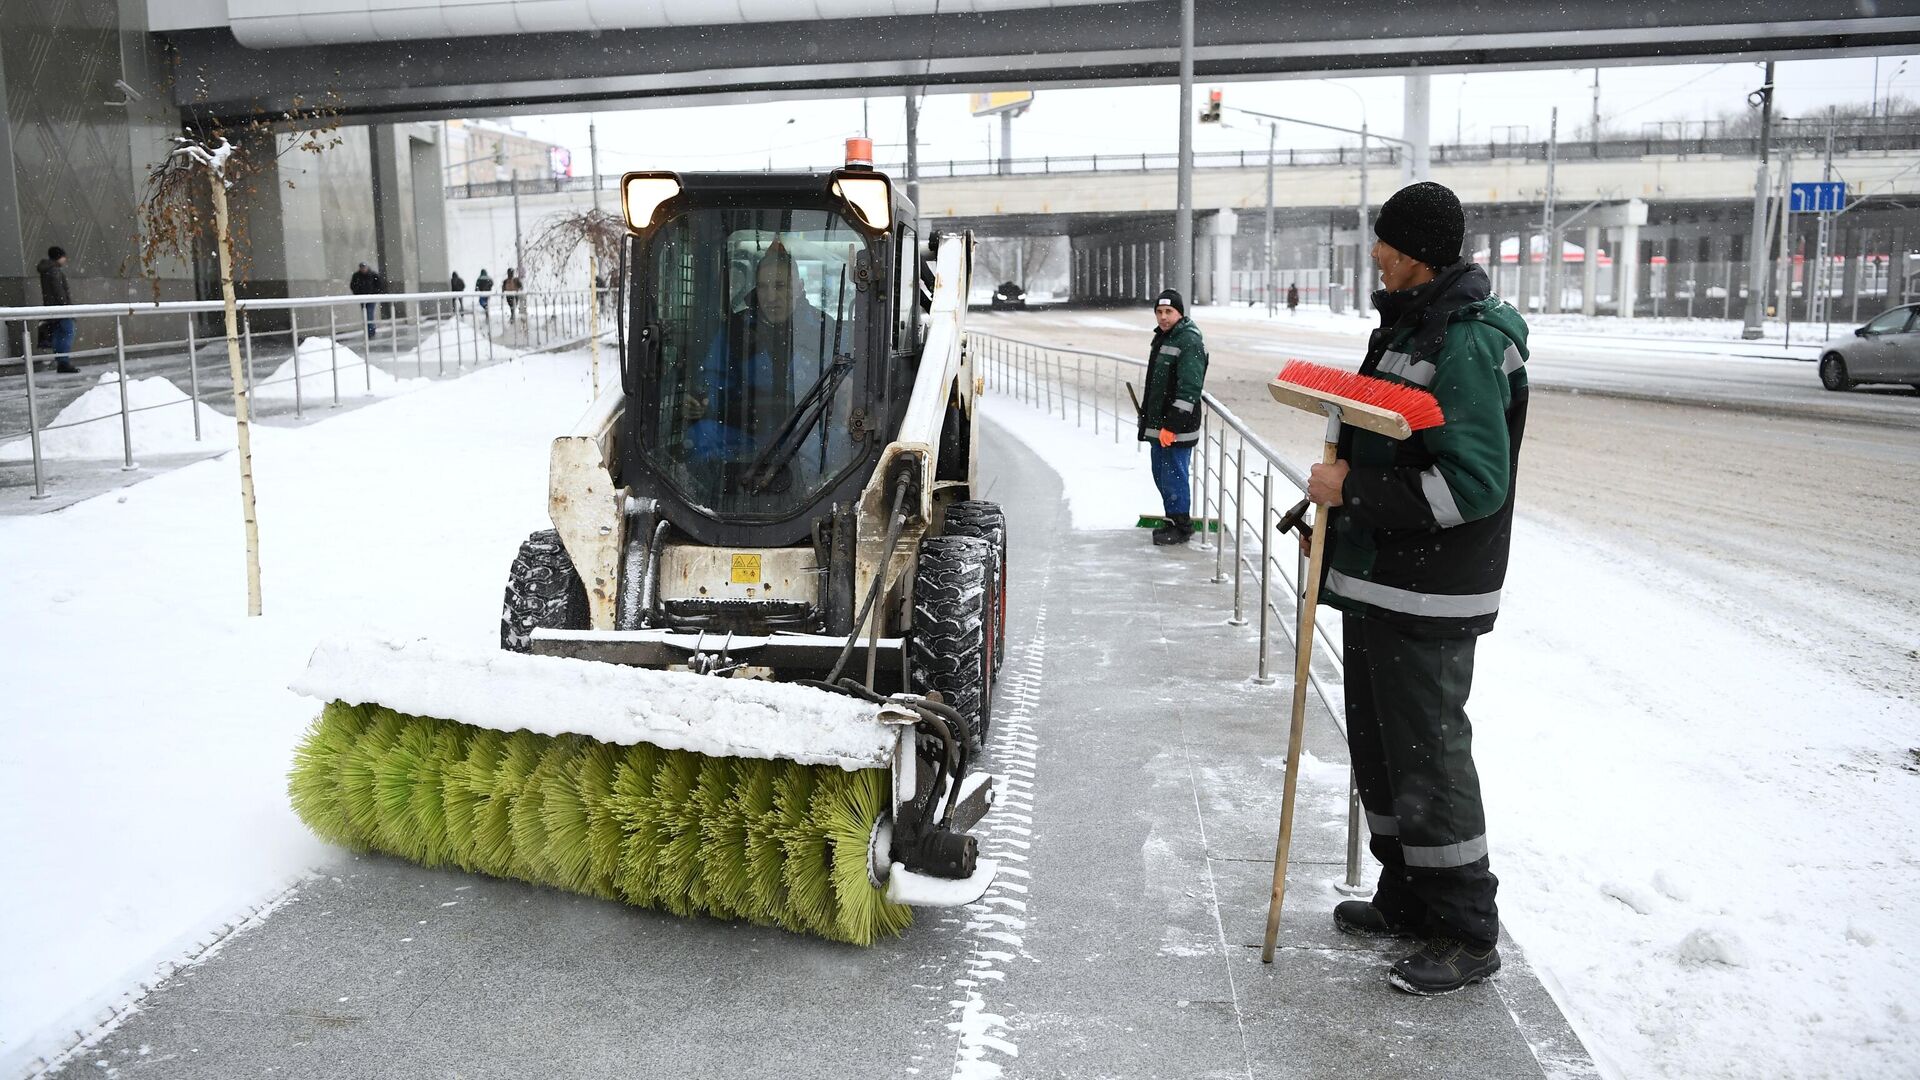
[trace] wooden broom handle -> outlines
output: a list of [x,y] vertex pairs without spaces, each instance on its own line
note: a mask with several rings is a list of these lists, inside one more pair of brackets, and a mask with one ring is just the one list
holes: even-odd
[[[1262,952],[1262,963],[1272,962],[1284,902],[1299,762],[1302,752],[1306,693],[1309,683],[1313,641],[1329,508],[1317,505],[1311,535],[1309,564],[1301,608],[1301,624],[1297,634],[1295,670],[1288,747],[1286,759],[1282,812],[1276,850],[1270,903]],[[1331,465],[1336,462],[1337,444],[1330,440],[1324,443],[1322,464]]]

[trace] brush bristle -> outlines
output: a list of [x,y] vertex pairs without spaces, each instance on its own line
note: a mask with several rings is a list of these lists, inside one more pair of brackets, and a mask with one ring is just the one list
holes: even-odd
[[1299,360],[1290,360],[1278,375],[1279,381],[1343,398],[1399,414],[1414,431],[1441,426],[1445,421],[1440,405],[1431,393],[1421,388]]
[[886,772],[763,760],[720,758],[644,745],[614,746],[576,735],[553,737],[522,730],[511,734],[339,702],[328,705],[298,750],[288,784],[295,811],[323,838],[357,849],[388,852],[428,866],[451,865],[675,912],[751,921],[862,945],[899,934],[912,920],[911,909],[891,902],[867,877],[868,843],[890,791]]

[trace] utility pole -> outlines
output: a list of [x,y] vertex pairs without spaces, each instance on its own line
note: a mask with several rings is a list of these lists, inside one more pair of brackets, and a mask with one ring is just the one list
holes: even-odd
[[1180,20],[1179,104],[1178,166],[1175,233],[1175,270],[1173,287],[1179,289],[1189,305],[1194,304],[1193,283],[1193,217],[1192,194],[1193,126],[1195,119],[1193,108],[1193,60],[1195,0],[1182,0]]
[[1368,121],[1364,109],[1360,134],[1360,190],[1358,212],[1358,235],[1356,247],[1355,278],[1355,313],[1363,317],[1367,314],[1370,304],[1371,282],[1369,229],[1370,201],[1368,157],[1369,150]]
[[1547,175],[1542,229],[1546,247],[1542,271],[1542,312],[1549,314],[1558,314],[1562,246],[1557,235],[1555,223],[1555,204],[1557,149],[1557,106],[1551,110],[1550,131],[1547,153]]
[[1592,108],[1590,134],[1590,140],[1595,149],[1595,159],[1598,155],[1597,147],[1601,137],[1600,80],[1600,68],[1596,67],[1593,74],[1592,95]]
[[919,209],[919,179],[917,145],[917,128],[919,113],[918,93],[923,92],[923,88],[910,88],[905,98],[906,112],[907,195],[910,201]]
[[1278,125],[1269,121],[1269,146],[1267,158],[1264,257],[1264,284],[1267,300],[1267,312],[1270,318],[1277,314],[1277,302],[1273,277],[1274,207],[1274,161]]
[[1748,291],[1742,335],[1743,339],[1754,340],[1762,337],[1767,277],[1766,249],[1768,244],[1766,224],[1769,163],[1768,165],[1774,86],[1774,62],[1767,62],[1763,86],[1749,96],[1749,103],[1762,109],[1762,116],[1752,224],[1748,254],[1749,258]]
[[590,148],[590,166],[592,173],[592,194],[593,208],[597,215],[600,209],[600,168],[597,147],[597,130],[594,118],[590,115],[589,126]]
[[[1819,282],[1819,310],[1826,324],[1825,336],[1830,336],[1831,324],[1831,269],[1829,255],[1829,244],[1832,232],[1832,215],[1826,208],[1819,211],[1816,250],[1817,269],[1813,279]],[[1831,182],[1833,167],[1834,117],[1830,110],[1826,140],[1823,182]],[[1815,316],[1810,309],[1809,322]]]
[[516,257],[515,274],[523,273],[525,268],[522,242],[520,204],[518,182],[518,171],[517,166],[511,171],[510,182],[514,220],[514,238]]

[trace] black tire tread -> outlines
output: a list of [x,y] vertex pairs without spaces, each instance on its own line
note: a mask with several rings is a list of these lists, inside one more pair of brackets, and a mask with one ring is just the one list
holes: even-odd
[[[968,500],[954,503],[947,508],[945,515],[945,535],[975,537],[987,541],[997,553],[987,594],[997,602],[1003,596],[1000,585],[1007,566],[1007,518],[1000,504],[982,500]],[[996,672],[1005,664],[1006,641],[997,626],[993,634]]]
[[927,538],[922,545],[916,568],[910,653],[912,690],[917,693],[936,692],[968,722],[970,742],[977,748],[983,744],[990,719],[990,689],[987,685],[981,651],[986,647],[986,591],[993,552],[988,542],[979,538],[947,535]]
[[524,653],[530,651],[532,631],[537,628],[558,629],[588,629],[590,620],[586,590],[555,530],[544,530],[533,533],[521,546],[511,566],[505,593],[500,631],[502,649]]

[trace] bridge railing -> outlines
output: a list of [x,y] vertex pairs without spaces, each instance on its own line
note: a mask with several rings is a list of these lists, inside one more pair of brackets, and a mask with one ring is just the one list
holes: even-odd
[[[919,162],[919,177],[924,180],[995,176],[1172,171],[1179,166],[1175,153],[1057,155],[1000,160],[982,159]],[[1550,148],[1559,161],[1631,160],[1653,157],[1758,157],[1758,135],[1724,135],[1702,128],[1700,134],[1560,141]],[[1838,155],[1920,151],[1920,119],[1902,117],[1868,121],[1842,121],[1835,125],[1834,150]],[[1545,162],[1551,152],[1546,140],[1500,140],[1435,144],[1430,157],[1435,164],[1505,161]],[[1271,154],[1274,168],[1357,166],[1362,157],[1357,145],[1326,148],[1280,148]],[[1826,121],[1787,122],[1770,142],[1776,152],[1824,153],[1827,133]],[[1194,153],[1195,168],[1266,168],[1269,155],[1265,148]],[[522,178],[516,183],[520,195],[593,191],[595,176]],[[515,180],[448,185],[446,193],[449,198],[501,197],[514,193]],[[1370,166],[1397,167],[1404,149],[1388,143],[1369,146],[1366,160]],[[897,178],[906,176],[905,162],[887,162],[877,168]],[[600,190],[618,190],[618,174],[599,176]],[[797,167],[794,171],[828,171],[837,165]]]
[[[1247,626],[1250,613],[1258,624],[1251,682],[1268,686],[1276,681],[1269,668],[1276,626],[1289,652],[1298,642],[1307,562],[1293,534],[1279,532],[1280,521],[1305,495],[1306,479],[1302,470],[1285,459],[1210,393],[1204,393],[1201,432],[1193,464],[1193,507],[1200,550],[1213,553],[1212,585],[1231,586],[1230,609],[1222,596],[1229,626]],[[1143,383],[1146,362],[1103,352],[1061,348],[995,335],[969,333],[968,349],[988,388],[1103,438],[1109,434],[1117,448],[1137,445],[1137,415],[1130,398]],[[1338,627],[1322,610],[1316,613],[1310,687],[1344,733],[1344,680]],[[1358,791],[1350,776],[1345,891],[1364,892],[1360,852],[1363,841]]]
[[[30,461],[34,500],[48,497],[48,459],[100,462],[118,456],[123,471],[137,470],[136,453],[189,453],[224,449],[206,438],[202,423],[233,414],[235,396],[220,300],[0,308],[0,337],[17,322],[25,354],[0,360],[0,488],[20,482],[15,470]],[[574,345],[589,336],[595,289],[503,293],[433,292],[239,300],[236,338],[242,355],[240,380],[254,418],[304,420],[310,409],[384,391],[398,379],[457,375],[514,355]],[[111,344],[59,350],[60,336],[85,326],[87,338]],[[612,326],[611,309],[601,307],[601,331]],[[600,303],[610,305],[611,289],[601,289]]]

